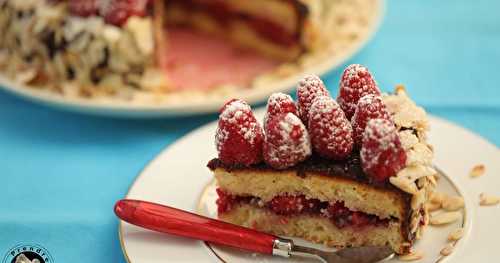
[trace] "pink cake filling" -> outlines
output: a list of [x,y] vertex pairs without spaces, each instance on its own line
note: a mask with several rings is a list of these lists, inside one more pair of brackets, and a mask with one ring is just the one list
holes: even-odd
[[281,62],[266,57],[253,51],[246,50],[236,47],[224,39],[214,36],[197,32],[186,28],[169,28],[167,37],[168,41],[164,58],[165,64],[164,69],[170,81],[176,89],[181,90],[190,89],[207,90],[225,84],[230,84],[244,87],[248,87],[256,76],[270,71],[277,66]]

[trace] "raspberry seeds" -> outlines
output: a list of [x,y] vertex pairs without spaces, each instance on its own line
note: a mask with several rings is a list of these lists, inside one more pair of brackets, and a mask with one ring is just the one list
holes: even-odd
[[339,93],[337,101],[343,110],[347,118],[350,119],[354,115],[359,99],[365,95],[372,94],[376,95],[380,95],[381,93],[376,83],[371,74],[367,68],[361,65],[357,64],[352,64],[345,69],[341,78],[339,89]]
[[392,122],[385,119],[373,119],[369,121],[363,134],[362,144],[360,153],[363,171],[367,174],[374,180],[380,182],[386,181],[389,177],[393,176],[405,166],[407,156],[401,144],[396,128]]
[[336,160],[343,160],[351,154],[353,147],[353,132],[349,120],[345,117],[344,113],[338,104],[330,97],[323,96],[316,99],[311,106],[309,114],[309,124],[308,126],[312,143],[314,149],[320,156]]
[[221,110],[215,140],[219,158],[223,162],[227,164],[241,164],[247,166],[258,163],[262,161],[262,145],[264,138],[263,131],[253,114],[249,105],[242,100],[234,99],[225,104]]
[[263,148],[263,154],[265,162],[272,167],[276,169],[284,169],[293,166],[306,159],[311,153],[311,146],[308,132],[305,126],[299,118],[292,113],[284,113],[272,118],[268,123],[265,130],[265,136],[266,136]]

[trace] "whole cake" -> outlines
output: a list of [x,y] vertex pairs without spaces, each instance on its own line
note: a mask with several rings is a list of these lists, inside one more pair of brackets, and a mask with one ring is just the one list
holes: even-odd
[[[360,19],[356,15],[365,16],[374,4],[374,0],[339,1],[319,0],[261,0],[249,1],[227,0],[5,0],[0,0],[0,69],[3,75],[22,83],[37,87],[43,87],[68,96],[95,97],[106,95],[127,99],[137,91],[159,94],[179,92],[189,89],[215,90],[222,95],[232,86],[250,87],[257,82],[256,77],[271,73],[266,79],[291,74],[290,68],[296,68],[287,63],[300,63],[301,55],[314,52],[332,42],[332,35],[340,45],[345,45],[344,39],[357,37],[356,33],[348,30],[358,27],[358,20],[368,24],[371,19]],[[235,74],[224,74],[229,67]],[[192,82],[193,76],[205,76]],[[345,34],[339,31],[340,27],[345,27]]]
[[429,216],[425,204],[435,186],[437,173],[432,166],[433,149],[426,141],[427,121],[425,111],[411,100],[402,86],[398,86],[393,94],[382,94],[369,71],[362,65],[349,65],[342,75],[337,100],[333,99],[319,78],[312,75],[304,77],[299,83],[297,89],[297,103],[289,95],[278,93],[269,97],[266,115],[261,126],[254,116],[249,105],[241,100],[235,99],[228,102],[222,107],[216,137],[218,156],[207,164],[216,177],[218,200],[218,217],[225,221],[279,235],[298,237],[330,246],[341,247],[370,245],[379,246],[389,246],[399,254],[409,253],[415,240],[421,237]]

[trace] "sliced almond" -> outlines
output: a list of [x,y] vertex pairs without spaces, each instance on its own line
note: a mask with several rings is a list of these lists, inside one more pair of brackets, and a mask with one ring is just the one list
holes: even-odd
[[408,193],[413,194],[417,193],[418,190],[417,187],[414,182],[407,179],[403,177],[398,177],[392,176],[394,177],[390,177],[389,179],[391,183],[392,184],[402,190]]
[[424,255],[421,251],[414,251],[410,253],[405,255],[401,255],[399,256],[399,260],[404,261],[413,261],[422,259]]
[[482,206],[489,206],[496,205],[500,203],[500,197],[490,195],[483,193],[481,193],[480,196],[480,203],[478,203]]
[[464,234],[464,228],[457,228],[449,234],[448,239],[450,241],[456,241],[462,238]]
[[449,255],[453,252],[454,246],[452,243],[449,243],[441,249],[440,254],[444,256],[448,256]]
[[427,178],[432,185],[435,186],[437,185],[437,176],[433,175],[435,176],[428,176]]
[[420,208],[421,206],[425,201],[425,191],[426,190],[422,189],[415,194],[413,196],[411,200],[411,208],[414,210],[416,210]]
[[395,93],[398,94],[404,92],[406,92],[406,89],[404,85],[402,84],[397,84],[395,87]]
[[430,196],[430,202],[436,204],[442,204],[443,201],[445,197],[445,194],[438,192],[432,192]]
[[445,195],[441,204],[443,209],[444,209],[448,211],[455,211],[460,209],[464,207],[464,201],[462,197],[458,196],[451,196]]
[[436,215],[431,216],[430,220],[430,224],[433,225],[443,225],[451,223],[456,221],[460,219],[461,215],[461,213],[456,211],[452,212],[446,212],[440,213]]
[[441,209],[441,204],[439,203],[427,202],[426,205],[428,211],[431,212]]
[[423,217],[424,217],[424,226],[428,225],[430,221],[430,213],[428,212],[426,212]]
[[483,175],[484,175],[485,171],[485,166],[481,164],[474,166],[470,172],[470,174],[469,172],[470,177],[474,178],[479,177]]

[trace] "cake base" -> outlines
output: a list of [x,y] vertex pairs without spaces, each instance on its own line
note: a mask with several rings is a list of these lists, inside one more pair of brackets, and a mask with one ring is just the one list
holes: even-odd
[[408,253],[411,245],[403,240],[400,232],[401,227],[400,223],[394,220],[389,222],[388,226],[365,226],[360,228],[352,227],[347,227],[339,228],[328,219],[320,216],[314,216],[305,214],[293,216],[284,216],[278,215],[264,208],[260,208],[249,204],[240,204],[227,212],[219,213],[219,219],[224,221],[277,235],[303,238],[312,242],[326,245],[332,247],[342,248],[349,246],[390,246],[397,254],[404,254]]

